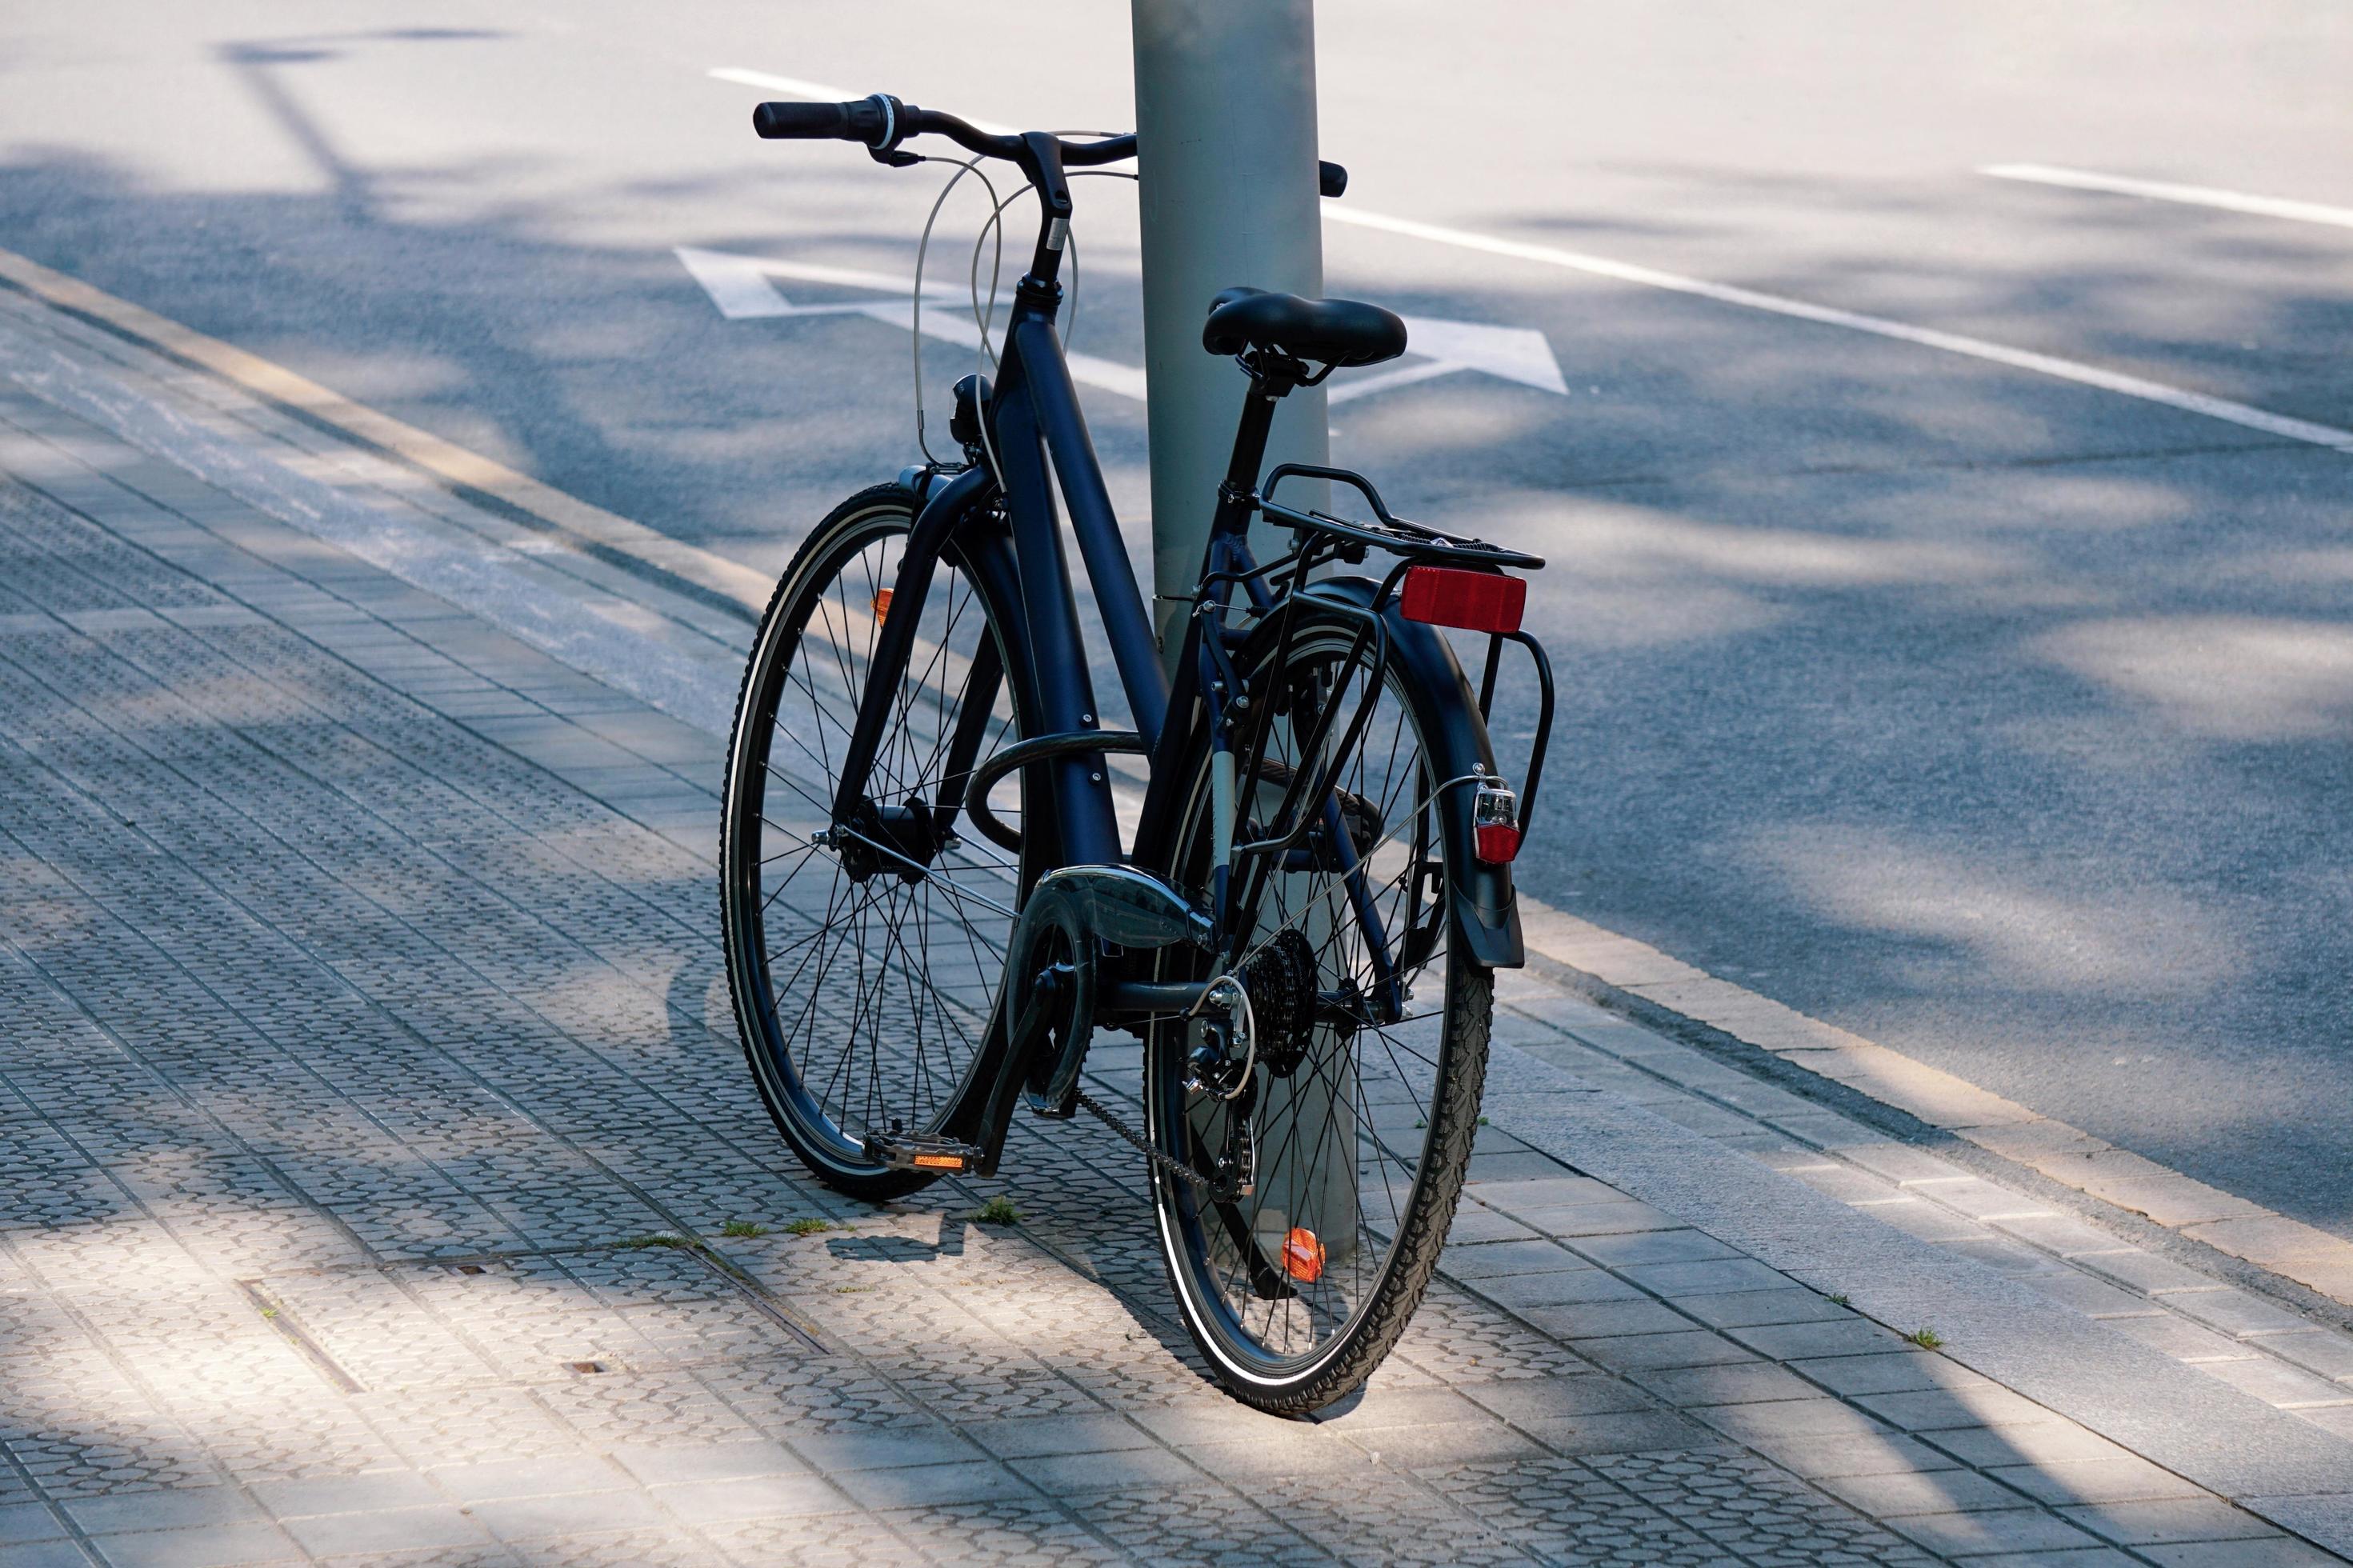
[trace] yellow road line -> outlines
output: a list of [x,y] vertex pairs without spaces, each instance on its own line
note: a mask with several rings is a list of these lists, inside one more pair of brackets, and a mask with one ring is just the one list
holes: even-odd
[[[2023,1164],[2070,1188],[2133,1213],[2347,1304],[2353,1304],[2353,1244],[2190,1178],[1951,1075],[1707,973],[1656,949],[1521,895],[1524,925],[1531,951],[1639,1001],[1696,1022]],[[0,279],[55,306],[70,310],[391,455],[441,480],[489,495],[559,530],[646,562],[758,611],[774,585],[768,575],[671,538],[357,403],[285,368],[1,248]]]

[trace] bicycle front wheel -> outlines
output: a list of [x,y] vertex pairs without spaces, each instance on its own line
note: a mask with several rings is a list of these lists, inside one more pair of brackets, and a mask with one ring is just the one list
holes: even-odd
[[[1255,1170],[1251,1191],[1221,1202],[1208,1184],[1155,1170],[1157,1227],[1172,1285],[1191,1336],[1228,1388],[1249,1404],[1286,1415],[1314,1410],[1357,1388],[1390,1351],[1420,1302],[1452,1219],[1476,1134],[1492,1016],[1492,973],[1451,942],[1448,835],[1440,830],[1440,777],[1422,741],[1437,696],[1414,690],[1397,666],[1379,675],[1351,623],[1306,625],[1276,667],[1244,672],[1255,704],[1272,712],[1262,758],[1235,787],[1237,844],[1267,833],[1296,772],[1336,763],[1333,806],[1310,810],[1311,830],[1268,877],[1241,969],[1259,1027],[1256,1067],[1230,1098],[1188,1087],[1187,1029],[1174,1019],[1155,1026],[1145,1050],[1146,1110],[1155,1145],[1176,1164],[1208,1176],[1246,1140]],[[1213,833],[1211,762],[1206,733],[1192,747],[1167,874],[1196,899],[1206,899]],[[1303,755],[1317,713],[1336,703],[1338,738],[1361,701],[1370,715],[1345,754]],[[1163,978],[1204,978],[1207,960],[1168,949]]]
[[[725,780],[722,837],[723,932],[731,990],[746,1058],[773,1119],[801,1160],[830,1187],[871,1201],[901,1196],[936,1179],[924,1172],[891,1170],[864,1152],[868,1133],[935,1134],[956,1121],[989,1031],[1011,921],[1024,881],[1018,853],[963,834],[951,806],[970,770],[1020,737],[1021,719],[1011,641],[1016,591],[1000,554],[951,539],[923,595],[913,654],[896,675],[875,668],[876,637],[889,614],[917,502],[911,491],[889,484],[853,496],[819,524],[788,567],[757,633],[743,685]],[[854,834],[832,820],[842,760],[869,687],[878,677],[893,682],[889,712]],[[1004,812],[998,821],[1018,835],[1019,813]]]

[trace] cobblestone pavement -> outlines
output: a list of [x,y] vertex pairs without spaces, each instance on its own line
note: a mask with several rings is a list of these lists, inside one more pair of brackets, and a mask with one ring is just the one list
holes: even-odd
[[[1019,1126],[1004,1183],[946,1184],[881,1209],[843,1202],[808,1182],[770,1128],[740,1063],[720,973],[712,867],[719,742],[48,405],[0,391],[0,1561],[6,1563],[670,1563],[864,1561],[1783,1563],[2011,1561],[2258,1563],[2334,1560],[2230,1503],[1506,1132],[1484,1133],[1442,1281],[1366,1396],[1313,1424],[1259,1417],[1208,1385],[1167,1309],[1134,1157],[1093,1125]],[[1587,1070],[1633,1072],[1630,1025],[1550,1032],[1524,997],[1506,1031]],[[1754,1121],[1705,1130],[1782,1166],[1829,1169],[1813,1146]],[[1104,1051],[1096,1087],[1127,1093],[1134,1058]],[[1024,1217],[997,1228],[972,1215],[1001,1192]]]

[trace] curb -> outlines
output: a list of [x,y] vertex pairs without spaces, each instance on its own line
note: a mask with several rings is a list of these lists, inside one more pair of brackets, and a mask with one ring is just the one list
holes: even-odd
[[1697,1025],[1904,1113],[2073,1190],[2308,1289],[2340,1304],[2353,1305],[2353,1243],[2209,1185],[1954,1076],[1701,971],[1658,950],[1523,896],[1520,900],[1526,945],[1617,1001]]

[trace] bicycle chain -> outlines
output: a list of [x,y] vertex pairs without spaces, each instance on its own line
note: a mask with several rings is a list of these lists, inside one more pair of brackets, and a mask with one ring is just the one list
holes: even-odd
[[1214,1192],[1214,1183],[1163,1152],[1129,1127],[1114,1113],[1083,1090],[1074,1090],[1076,1102],[1101,1121],[1117,1135],[1145,1154],[1151,1165],[1205,1192]]

